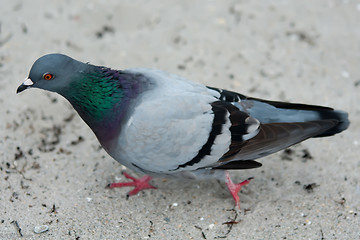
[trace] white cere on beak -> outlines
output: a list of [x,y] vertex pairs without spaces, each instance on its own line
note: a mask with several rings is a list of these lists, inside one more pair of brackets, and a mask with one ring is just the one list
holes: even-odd
[[30,86],[34,84],[34,82],[29,78],[25,79],[25,81],[23,83],[23,85]]

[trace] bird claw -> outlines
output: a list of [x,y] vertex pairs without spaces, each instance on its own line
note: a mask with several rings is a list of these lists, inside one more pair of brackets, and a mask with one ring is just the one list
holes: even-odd
[[254,178],[252,177],[251,177],[247,179],[242,182],[236,184],[232,182],[232,181],[228,172],[226,170],[226,184],[235,202],[236,206],[238,206],[238,207],[240,211],[240,199],[238,195],[242,187],[250,183],[250,181]]
[[120,187],[128,187],[132,186],[135,187],[134,189],[127,193],[126,198],[127,199],[131,196],[135,195],[139,192],[145,189],[157,189],[148,182],[151,181],[152,177],[146,175],[140,178],[136,178],[125,172],[123,172],[123,174],[125,177],[125,178],[133,180],[130,182],[124,182],[112,183],[107,186],[110,188],[110,189]]

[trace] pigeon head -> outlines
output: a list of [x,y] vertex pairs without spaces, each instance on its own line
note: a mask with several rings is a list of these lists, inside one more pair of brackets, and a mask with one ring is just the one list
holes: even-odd
[[54,92],[60,92],[70,84],[74,77],[79,74],[85,69],[92,65],[85,64],[69,57],[65,55],[59,54],[49,54],[39,58],[33,65],[30,71],[28,78],[26,78],[22,85],[19,86],[17,90],[17,94],[29,88],[38,88]]
[[83,63],[62,54],[49,54],[39,58],[32,66],[28,76],[22,84],[17,88],[17,94],[29,88],[37,88],[57,93],[63,96],[72,104],[74,108],[100,139],[105,139],[118,133],[119,126],[118,122],[125,117],[130,105],[130,102],[136,98],[140,92],[140,83],[144,78],[137,79],[131,74],[124,73],[120,71],[100,66]]

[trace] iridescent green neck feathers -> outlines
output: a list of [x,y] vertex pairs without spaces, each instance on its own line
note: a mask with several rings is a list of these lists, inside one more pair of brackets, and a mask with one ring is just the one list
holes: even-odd
[[79,78],[72,82],[66,94],[71,103],[77,105],[78,110],[86,114],[90,117],[95,121],[101,121],[113,112],[112,111],[115,105],[121,101],[124,97],[124,91],[121,87],[120,79],[115,79],[110,76],[104,76],[104,73],[98,72],[93,73],[86,73],[79,77]]
[[130,106],[134,101],[138,95],[143,89],[142,83],[137,76],[127,73],[106,68],[89,65],[89,70],[76,73],[70,82],[69,86],[59,93],[69,100],[72,105],[87,124],[92,128],[99,140],[107,141],[118,135],[129,110]]

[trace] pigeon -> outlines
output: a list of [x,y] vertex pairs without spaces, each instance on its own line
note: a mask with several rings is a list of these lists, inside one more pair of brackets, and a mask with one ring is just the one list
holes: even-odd
[[239,192],[243,186],[249,183],[252,178],[236,184],[231,179],[228,170],[252,169],[263,165],[256,160],[313,137],[327,137],[341,132],[348,128],[350,123],[346,112],[328,107],[266,100],[246,96],[232,91],[206,86],[160,70],[141,68],[134,68],[123,70],[116,70],[106,67],[81,62],[63,54],[47,54],[36,60],[24,82],[17,89],[17,94],[29,88],[37,88],[58,93],[67,99],[85,122],[93,131],[101,145],[112,158],[133,171],[145,174],[140,178],[136,178],[125,172],[124,176],[132,181],[109,184],[109,188],[134,186],[127,196],[136,195],[140,190],[156,188],[149,183],[153,177],[208,180],[212,178],[219,179],[226,183],[236,205],[240,207]]

